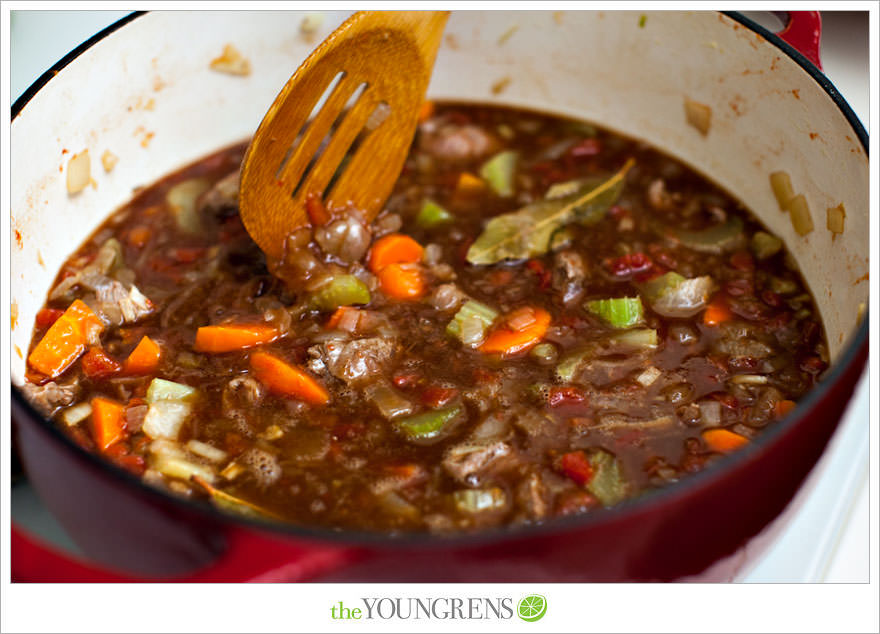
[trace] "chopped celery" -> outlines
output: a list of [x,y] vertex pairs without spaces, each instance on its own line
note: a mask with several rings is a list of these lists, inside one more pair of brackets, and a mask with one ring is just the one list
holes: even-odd
[[503,508],[506,504],[506,496],[503,490],[497,487],[493,487],[485,489],[466,489],[453,492],[453,499],[456,507],[460,512],[473,513],[498,509]]
[[310,298],[310,308],[326,311],[331,311],[342,306],[368,304],[371,299],[370,291],[364,282],[353,275],[343,274],[332,277],[329,282],[320,287]]
[[766,232],[758,231],[753,236],[751,242],[751,249],[757,259],[762,260],[766,259],[774,255],[780,251],[783,245],[782,241],[778,238]]
[[537,360],[540,364],[551,364],[556,361],[558,354],[556,347],[553,343],[545,342],[535,346],[530,352],[530,356]]
[[584,305],[586,310],[596,315],[612,327],[621,329],[628,328],[641,324],[644,320],[643,306],[639,297],[623,297],[588,301]]
[[440,435],[444,428],[462,413],[462,407],[458,405],[437,410],[433,410],[398,420],[395,424],[396,429],[409,440],[416,441],[422,441],[431,440]]
[[789,295],[797,291],[798,287],[795,281],[777,277],[770,277],[769,284],[770,290],[781,295]]
[[495,193],[503,197],[509,197],[513,195],[514,191],[514,177],[518,156],[516,152],[512,151],[502,151],[484,163],[480,170],[480,176],[487,181]]
[[179,228],[186,233],[197,234],[201,232],[202,228],[196,205],[196,201],[200,195],[209,189],[210,184],[207,180],[200,178],[196,178],[183,181],[172,187],[166,194],[166,201]]
[[474,300],[469,300],[461,307],[446,328],[448,334],[460,339],[464,343],[468,345],[478,345],[485,338],[485,334],[498,316],[497,312],[488,306]]
[[146,400],[149,405],[158,401],[188,401],[195,397],[197,393],[196,388],[186,385],[158,378],[154,378],[147,389]]
[[426,199],[416,219],[417,226],[427,229],[430,229],[454,220],[454,215],[430,199]]
[[611,506],[623,500],[627,494],[627,486],[619,462],[612,454],[600,449],[590,452],[588,459],[594,474],[586,487],[604,506]]
[[652,329],[634,329],[613,334],[610,338],[611,343],[627,347],[638,349],[645,349],[656,348],[658,344],[658,339],[656,330]]
[[687,279],[674,272],[668,272],[644,284],[640,288],[654,311],[666,317],[684,318],[693,316],[705,308],[714,287],[713,279],[709,276],[703,276]]
[[573,380],[575,374],[582,363],[595,354],[595,350],[592,346],[587,348],[573,351],[565,355],[557,366],[556,371],[557,378],[563,383],[567,383]]
[[183,423],[192,411],[192,404],[179,400],[159,400],[150,404],[142,428],[145,434],[152,438],[160,438],[177,439]]

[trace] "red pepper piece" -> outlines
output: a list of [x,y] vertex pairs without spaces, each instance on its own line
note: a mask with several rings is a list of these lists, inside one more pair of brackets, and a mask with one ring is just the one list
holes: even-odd
[[561,458],[560,467],[564,474],[580,486],[584,486],[592,480],[594,473],[593,469],[583,451],[575,451],[564,454]]

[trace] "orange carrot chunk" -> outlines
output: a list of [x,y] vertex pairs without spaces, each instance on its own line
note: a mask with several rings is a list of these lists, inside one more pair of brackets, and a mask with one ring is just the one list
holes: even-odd
[[732,314],[726,302],[720,297],[716,297],[707,307],[704,313],[703,320],[704,324],[708,326],[717,326],[724,322],[728,321],[732,318]]
[[59,318],[53,323],[28,357],[28,362],[31,367],[49,378],[55,378],[67,369],[85,350],[87,345],[101,333],[104,327],[99,317],[81,300],[75,300]]
[[250,355],[250,365],[255,377],[272,392],[284,396],[290,396],[314,405],[323,405],[330,399],[327,391],[318,381],[303,370],[268,353],[262,352],[256,352]]
[[486,189],[486,184],[482,179],[468,172],[461,172],[458,179],[455,192],[456,194],[465,195],[473,194],[481,192]]
[[101,397],[96,397],[91,400],[92,414],[91,420],[93,437],[97,446],[102,450],[106,450],[113,444],[122,439],[125,433],[123,424],[125,411],[125,406],[114,401]]
[[144,336],[123,364],[123,369],[126,375],[139,375],[154,373],[158,367],[162,353],[160,346],[148,337]]
[[774,412],[775,418],[780,419],[789,413],[795,408],[796,404],[793,400],[783,400],[776,403],[774,407]]
[[372,245],[369,255],[369,268],[373,273],[377,273],[387,266],[392,264],[420,262],[423,255],[423,247],[413,239],[403,234],[390,234],[379,239]]
[[272,342],[280,336],[279,330],[271,326],[254,324],[229,324],[223,325],[200,327],[197,332],[194,349],[199,352],[220,353],[240,350]]
[[425,293],[425,280],[419,265],[413,264],[391,264],[382,268],[377,274],[381,290],[389,297],[402,300],[412,300],[421,298]]
[[746,445],[750,441],[745,437],[727,429],[719,428],[707,430],[702,433],[703,440],[712,451],[720,453],[729,453],[738,449]]
[[527,307],[514,311],[504,318],[500,326],[491,332],[479,349],[485,353],[499,353],[505,356],[510,356],[526,350],[541,341],[549,326],[552,317],[548,312],[539,308]]

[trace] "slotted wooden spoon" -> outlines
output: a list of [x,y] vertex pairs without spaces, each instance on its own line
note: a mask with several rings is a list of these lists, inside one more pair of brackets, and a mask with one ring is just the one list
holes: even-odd
[[[269,258],[281,258],[285,237],[309,222],[305,207],[306,197],[319,193],[329,208],[352,204],[371,220],[380,210],[399,175],[410,146],[443,31],[449,12],[425,11],[357,12],[321,43],[290,78],[263,119],[247,151],[241,172],[240,215],[247,231]],[[322,107],[309,122],[310,114],[329,87],[329,93]],[[357,147],[348,152],[357,139]]]

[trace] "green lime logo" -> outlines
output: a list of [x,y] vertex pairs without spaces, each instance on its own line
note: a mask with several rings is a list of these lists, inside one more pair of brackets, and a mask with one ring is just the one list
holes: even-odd
[[520,600],[518,604],[518,615],[523,621],[530,622],[534,622],[540,620],[545,614],[547,610],[547,602],[544,596],[538,595],[528,595]]

